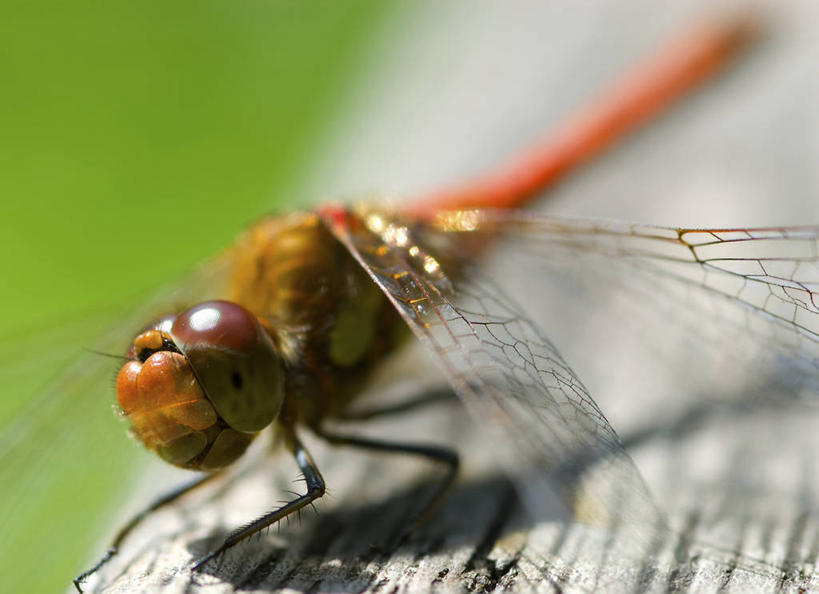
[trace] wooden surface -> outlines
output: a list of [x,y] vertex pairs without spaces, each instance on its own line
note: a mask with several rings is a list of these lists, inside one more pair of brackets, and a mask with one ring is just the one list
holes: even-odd
[[[346,448],[333,450],[308,440],[331,490],[328,497],[300,519],[237,547],[196,575],[186,565],[212,548],[230,530],[276,504],[288,489],[298,489],[294,465],[283,453],[270,458],[262,450],[243,472],[152,517],[127,543],[121,556],[93,582],[106,592],[161,591],[165,592],[300,591],[485,591],[497,588],[519,591],[707,591],[725,587],[734,591],[814,590],[819,587],[816,559],[819,554],[819,513],[808,493],[817,493],[812,475],[790,484],[797,490],[789,493],[785,481],[765,491],[751,483],[757,470],[777,460],[759,460],[744,469],[738,459],[711,465],[700,453],[703,447],[728,446],[732,438],[745,441],[750,430],[763,440],[773,412],[767,407],[729,422],[712,411],[705,422],[694,421],[695,414],[624,436],[633,453],[649,452],[662,460],[660,476],[648,476],[652,486],[665,485],[658,498],[672,504],[670,518],[675,530],[653,534],[651,556],[628,558],[597,528],[530,519],[507,478],[487,464],[488,449],[476,437],[473,424],[459,413],[457,405],[442,405],[397,421],[369,424],[367,435],[406,436],[438,442],[454,441],[465,445],[467,469],[455,489],[429,521],[397,548],[392,542],[435,483],[435,468],[397,456],[363,454]],[[797,451],[818,421],[815,413],[808,418],[787,418]],[[806,470],[813,460],[803,458]]]
[[[467,454],[464,475],[437,513],[406,542],[394,549],[387,546],[434,480],[435,471],[423,462],[328,448],[308,437],[308,443],[327,480],[330,496],[297,522],[240,546],[195,577],[185,566],[232,529],[276,504],[294,484],[296,466],[282,454],[266,462],[260,452],[248,470],[155,516],[126,543],[121,557],[88,585],[106,591],[381,591],[529,589],[548,591],[819,591],[819,485],[815,453],[819,447],[819,416],[813,400],[791,401],[774,386],[750,388],[751,359],[730,363],[731,342],[699,344],[673,323],[629,328],[649,346],[641,349],[608,333],[603,300],[578,300],[568,284],[554,297],[585,305],[559,311],[558,319],[543,325],[618,430],[660,505],[667,510],[672,531],[648,535],[653,554],[635,560],[611,545],[597,528],[528,518],[503,472],[491,463],[491,444],[483,444],[474,425],[451,405],[362,427],[367,434],[451,443]],[[321,198],[355,196],[371,191],[411,194],[484,167],[534,136],[659,39],[703,12],[708,2],[676,3],[658,10],[649,2],[598,2],[565,6],[534,2],[513,11],[496,2],[474,11],[467,3],[427,4],[427,11],[407,12],[386,32],[358,100],[349,106],[325,155],[317,155],[315,175],[297,194]],[[671,225],[767,225],[819,223],[819,180],[814,169],[819,147],[819,48],[816,5],[807,2],[778,5],[771,13],[769,37],[741,68],[668,118],[558,188],[547,208],[555,214],[607,217]],[[692,341],[701,365],[714,364],[706,385],[685,354]],[[146,479],[140,498],[173,482],[164,477]]]
[[[485,591],[497,588],[519,591],[710,591],[723,588],[735,591],[809,591],[819,588],[819,494],[813,454],[819,447],[819,410],[763,390],[759,395],[745,392],[717,400],[693,398],[675,411],[660,402],[659,412],[621,436],[659,503],[668,512],[670,529],[642,535],[649,548],[633,553],[604,529],[547,518],[533,519],[518,499],[516,490],[493,460],[493,444],[486,441],[455,400],[399,416],[345,426],[348,432],[366,436],[450,445],[462,454],[464,469],[454,490],[438,510],[403,543],[394,542],[439,479],[440,471],[423,460],[330,447],[307,434],[304,438],[327,480],[329,492],[313,512],[238,546],[196,575],[188,569],[191,561],[217,546],[229,531],[290,497],[286,491],[302,489],[294,463],[285,452],[270,453],[268,440],[262,438],[246,461],[230,476],[191,495],[172,508],[152,516],[124,545],[122,555],[88,585],[106,592],[160,591],[164,592],[301,591]],[[424,363],[425,352],[411,347],[379,375],[367,399],[402,398],[415,387],[403,378]],[[431,371],[426,383],[437,386],[439,378]]]

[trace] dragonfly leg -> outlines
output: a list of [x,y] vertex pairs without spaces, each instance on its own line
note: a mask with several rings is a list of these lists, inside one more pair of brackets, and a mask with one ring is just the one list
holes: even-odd
[[147,517],[152,513],[172,503],[181,497],[208,482],[221,475],[221,473],[212,473],[180,486],[154,500],[150,505],[130,519],[116,534],[111,544],[103,556],[96,564],[73,579],[73,583],[78,591],[82,593],[82,584],[117,554],[122,543],[129,534]]
[[432,389],[419,395],[406,400],[380,407],[366,408],[359,410],[345,411],[337,417],[341,421],[358,421],[369,420],[378,417],[384,417],[407,412],[415,409],[437,404],[442,403],[457,402],[456,396],[452,389],[448,387],[440,387],[442,388]]
[[285,443],[293,455],[299,468],[303,474],[307,485],[307,492],[281,507],[254,520],[230,534],[218,548],[199,559],[192,565],[192,571],[198,571],[209,561],[219,556],[227,550],[246,538],[281,520],[287,516],[303,508],[324,495],[325,491],[325,484],[322,476],[311,456],[291,430],[287,433]]
[[393,545],[397,546],[419,525],[428,519],[434,509],[444,500],[447,493],[453,484],[457,474],[460,462],[457,452],[441,446],[385,441],[341,435],[331,432],[319,427],[314,427],[313,431],[320,437],[334,445],[350,446],[370,450],[390,453],[407,454],[418,456],[443,464],[446,468],[444,476],[425,504],[415,515],[410,517],[405,528],[399,535]]

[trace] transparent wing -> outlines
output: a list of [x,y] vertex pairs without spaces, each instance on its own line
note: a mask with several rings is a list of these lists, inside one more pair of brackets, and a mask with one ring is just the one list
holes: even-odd
[[476,235],[460,236],[450,230],[404,226],[372,212],[334,224],[335,233],[390,298],[420,341],[430,350],[477,423],[487,430],[507,469],[513,470],[519,482],[529,485],[524,494],[534,494],[537,513],[576,517],[595,523],[657,524],[661,520],[642,480],[617,435],[584,386],[554,346],[498,284],[475,270],[462,267],[468,254],[477,252],[481,243]]
[[[355,215],[326,217],[335,232],[393,302],[420,341],[428,348],[477,422],[484,429],[538,511],[553,505],[550,491],[574,518],[597,524],[631,526],[638,537],[662,524],[662,516],[649,496],[643,480],[608,420],[577,375],[532,319],[531,310],[538,308],[546,268],[566,269],[607,288],[624,287],[630,304],[644,310],[650,301],[657,312],[673,311],[675,315],[661,320],[695,331],[698,348],[708,339],[704,306],[719,323],[710,328],[720,332],[719,344],[726,345],[726,328],[733,328],[737,335],[764,334],[765,352],[802,369],[799,378],[815,378],[817,365],[817,229],[694,230],[583,221],[560,221],[522,213],[470,211],[446,215],[431,223],[406,223],[373,211],[361,211]],[[502,277],[525,265],[524,261],[536,263],[517,294],[507,291]],[[559,310],[550,313],[559,322],[564,313]],[[706,300],[694,306],[697,296]]]
[[[808,394],[816,392],[819,370],[819,227],[735,229],[687,229],[623,223],[555,220],[531,215],[495,212],[481,214],[471,213],[465,218],[479,236],[503,237],[510,253],[518,257],[528,254],[546,265],[560,266],[577,274],[585,266],[590,266],[598,283],[630,291],[632,300],[643,305],[663,299],[665,304],[651,304],[665,315],[663,325],[675,324],[696,332],[698,344],[729,343],[726,334],[736,341],[753,337],[752,345],[764,345],[764,353],[755,353],[756,362],[767,356],[766,365],[786,366]],[[447,229],[456,230],[464,219],[456,215],[438,220],[437,232]]]
[[[40,544],[44,554],[40,559],[30,556],[14,557],[31,565],[14,573],[33,577],[32,583],[63,583],[83,567],[92,546],[96,545],[116,499],[114,492],[124,495],[124,486],[136,488],[136,470],[141,468],[139,448],[125,436],[126,425],[114,419],[114,380],[120,364],[114,355],[124,355],[130,340],[151,319],[190,303],[190,298],[200,299],[218,295],[228,256],[199,270],[173,288],[167,288],[124,317],[105,315],[79,321],[45,335],[38,335],[25,344],[17,340],[4,348],[26,351],[27,367],[22,370],[6,367],[0,368],[7,404],[0,434],[0,521],[7,533],[17,535],[14,539],[5,539],[0,547],[0,557],[18,545],[17,538]],[[100,342],[98,333],[104,327],[109,332]],[[54,369],[62,370],[50,377]]]

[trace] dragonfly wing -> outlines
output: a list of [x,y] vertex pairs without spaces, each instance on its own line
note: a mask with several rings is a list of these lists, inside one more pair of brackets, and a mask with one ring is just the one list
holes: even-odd
[[727,336],[733,333],[733,339],[749,338],[765,352],[753,355],[754,366],[767,357],[766,364],[785,365],[791,372],[791,383],[798,381],[807,394],[819,392],[819,227],[685,229],[604,221],[562,220],[524,213],[500,211],[468,214],[472,231],[457,231],[463,224],[456,215],[442,217],[434,226],[433,235],[449,230],[462,235],[476,233],[484,241],[502,241],[509,255],[522,259],[528,253],[545,266],[558,267],[579,277],[588,269],[597,285],[631,291],[630,298],[645,310],[649,301],[665,300],[666,304],[652,303],[660,311],[675,312],[663,318],[663,324],[676,324],[697,335],[697,343],[729,343]]
[[494,280],[474,270],[465,271],[460,265],[467,253],[474,253],[476,244],[449,232],[416,225],[413,229],[371,213],[356,217],[326,217],[336,234],[387,295],[418,338],[432,354],[478,425],[484,429],[505,467],[512,473],[530,507],[540,516],[555,517],[555,513],[627,533],[632,542],[641,541],[664,522],[637,469],[608,420],[575,373],[542,331]]
[[[543,308],[547,271],[583,279],[583,286],[566,282],[564,300],[581,302],[580,315],[569,322],[571,339],[586,333],[581,324],[596,324],[598,310],[609,308],[626,316],[655,359],[672,359],[676,375],[643,413],[639,387],[654,370],[651,363],[639,360],[628,380],[628,412],[638,411],[661,435],[673,435],[713,403],[724,405],[717,412],[744,410],[749,406],[766,406],[760,425],[780,445],[792,442],[793,428],[776,433],[776,418],[791,404],[804,408],[804,397],[819,394],[819,228],[732,229],[679,229],[623,223],[553,219],[541,215],[507,211],[469,211],[445,214],[427,223],[406,221],[369,210],[353,215],[325,217],[330,226],[390,299],[446,375],[479,426],[487,430],[493,445],[539,513],[550,490],[574,518],[600,525],[630,526],[629,536],[641,545],[663,525],[663,514],[656,508],[640,475],[610,423],[575,372],[533,320],[535,310]],[[742,422],[721,428],[706,457],[740,481],[736,464],[751,471],[754,466],[737,462],[770,442],[759,434],[742,433]],[[546,313],[551,335],[569,317],[563,302]],[[709,406],[684,408],[677,416],[678,424],[664,422],[680,404],[697,397]],[[503,273],[528,275],[516,292],[502,285]],[[598,395],[620,363],[603,359],[604,379],[594,385]],[[638,445],[644,427],[631,428],[628,444]],[[672,486],[662,485],[663,497],[679,498]],[[597,332],[586,350],[597,351],[601,340]],[[523,274],[525,261],[534,267]],[[602,341],[617,341],[603,333]],[[624,414],[611,406],[608,413]]]

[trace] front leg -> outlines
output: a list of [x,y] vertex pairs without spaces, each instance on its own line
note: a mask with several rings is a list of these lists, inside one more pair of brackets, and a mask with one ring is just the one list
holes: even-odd
[[303,508],[324,495],[325,491],[325,485],[324,480],[309,453],[298,439],[294,431],[290,430],[286,440],[286,445],[293,455],[297,464],[304,475],[307,487],[307,492],[274,511],[267,513],[236,530],[226,538],[221,546],[196,561],[192,567],[192,571],[198,571],[209,561],[216,557],[246,538],[281,520],[287,516]]
[[108,549],[102,557],[94,566],[75,577],[73,583],[78,592],[83,593],[82,585],[90,576],[94,574],[117,555],[122,544],[129,534],[152,513],[175,502],[181,497],[221,475],[217,472],[197,479],[187,484],[177,488],[159,497],[146,508],[129,520],[127,524],[120,528]]

